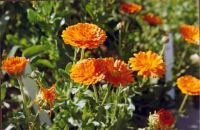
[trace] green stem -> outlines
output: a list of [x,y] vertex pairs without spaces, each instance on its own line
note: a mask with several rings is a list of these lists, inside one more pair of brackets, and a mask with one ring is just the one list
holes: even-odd
[[118,98],[121,91],[121,85],[117,88],[116,95],[114,105],[114,110],[111,120],[111,121],[114,126],[114,120],[116,116],[117,108],[118,102]]
[[84,58],[85,49],[83,47],[81,50],[81,56],[80,60],[83,60]]
[[107,90],[107,92],[103,100],[101,105],[103,106],[108,96],[110,89],[109,90],[110,86]]
[[[185,51],[183,52],[180,58],[183,59],[185,59],[185,57],[189,49],[189,46],[187,44],[184,48]],[[180,60],[179,64],[177,65],[177,69],[181,69],[180,68],[184,60]]]
[[98,97],[97,90],[94,84],[93,86],[94,93],[95,95],[95,99],[98,104]]
[[179,113],[182,113],[183,110],[182,110],[184,106],[185,105],[188,98],[188,95],[185,95],[180,107],[178,110]]
[[118,46],[119,54],[122,58],[122,32],[120,28],[119,30],[119,38],[118,36],[119,40]]
[[30,129],[29,122],[30,124],[30,119],[29,110],[27,108],[28,104],[27,103],[26,97],[23,89],[24,86],[22,81],[22,77],[20,75],[17,79],[20,87],[20,91],[22,96],[23,102],[23,109],[24,113],[27,123],[27,124]]
[[160,56],[162,56],[163,55],[166,47],[166,44],[163,44],[162,51],[161,49]]
[[77,55],[78,51],[79,53],[79,48],[75,48],[74,52],[73,63],[74,64],[75,64]]

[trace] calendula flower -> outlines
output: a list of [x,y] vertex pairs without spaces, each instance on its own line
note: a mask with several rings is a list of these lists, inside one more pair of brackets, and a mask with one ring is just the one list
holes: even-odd
[[40,92],[42,93],[38,94],[38,95],[36,99],[36,102],[39,103],[42,101],[46,102],[45,103],[45,104],[49,104],[50,108],[50,115],[51,115],[53,103],[53,101],[57,99],[56,92],[56,84],[53,84],[50,89],[49,87],[48,89],[43,87],[43,86],[40,81],[37,81],[37,82],[40,87]]
[[93,58],[88,58],[90,59],[85,59],[72,66],[71,72],[70,75],[71,79],[75,81],[76,83],[85,84],[83,85],[88,85],[95,84],[105,78],[104,74],[105,68],[103,65],[104,65],[102,60]]
[[140,11],[141,11],[142,7],[142,6],[139,5],[134,3],[122,3],[120,6],[120,10],[121,10],[126,13],[136,13]]
[[13,75],[20,75],[24,72],[26,65],[28,61],[25,57],[10,57],[2,61],[2,69],[6,71],[8,74]]
[[78,23],[78,24],[67,27],[62,33],[62,37],[64,41],[65,44],[69,44],[76,47],[81,48],[85,48],[92,49],[96,48],[101,44],[103,44],[107,37],[105,31],[100,28],[96,25],[95,24],[83,23]]
[[199,33],[199,28],[191,25],[183,24],[182,26],[181,24],[180,31],[180,32],[186,41],[191,44],[195,44],[198,45],[199,43],[199,38],[200,40],[199,35],[200,31]]
[[130,67],[131,67],[133,71],[138,71],[138,75],[141,75],[145,77],[149,76],[152,77],[160,77],[164,74],[165,70],[165,67],[162,57],[157,54],[150,51],[146,52],[139,51],[141,52],[138,53],[133,55],[136,57],[129,58]]
[[190,75],[184,75],[186,76],[182,76],[178,78],[176,83],[177,83],[178,88],[180,89],[183,94],[192,95],[200,95],[200,80],[195,77],[194,77]]
[[106,66],[105,80],[112,84],[116,87],[120,85],[121,84],[122,86],[126,86],[128,84],[133,82],[134,80],[132,76],[132,71],[129,69],[127,64],[120,60],[115,60],[115,62],[113,58],[105,58],[104,61],[105,66],[104,64],[105,68]]
[[164,128],[168,128],[172,126],[175,122],[175,118],[170,111],[165,109],[160,109],[162,110],[159,110],[157,114],[159,115],[160,128],[163,129]]
[[153,25],[158,25],[163,23],[161,18],[160,17],[160,16],[152,14],[153,13],[150,13],[148,14],[143,17],[144,21],[146,21],[148,24]]

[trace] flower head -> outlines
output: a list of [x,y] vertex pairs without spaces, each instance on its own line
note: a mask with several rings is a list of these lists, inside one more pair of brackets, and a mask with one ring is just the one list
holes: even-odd
[[120,6],[120,10],[121,10],[126,13],[135,13],[139,12],[142,8],[143,7],[139,5],[134,3],[122,3]]
[[200,95],[200,80],[195,77],[194,77],[190,75],[184,75],[186,76],[182,76],[178,78],[176,83],[177,83],[178,88],[180,89],[183,94],[192,95]]
[[104,60],[105,68],[106,66],[105,80],[112,84],[116,87],[120,85],[120,83],[123,87],[124,86],[128,84],[133,82],[134,80],[132,76],[132,71],[129,69],[127,64],[120,60],[115,60],[115,62],[113,58],[105,58]]
[[104,75],[105,67],[103,65],[103,61],[99,59],[89,58],[90,59],[85,59],[72,66],[71,72],[70,74],[71,80],[72,78],[75,82],[80,83],[86,85],[88,85],[95,84],[103,79],[104,79]]
[[28,61],[25,57],[10,57],[2,61],[2,69],[5,70],[8,74],[13,75],[21,75],[25,69],[26,65]]
[[145,77],[149,76],[152,77],[159,77],[163,75],[165,71],[165,67],[162,57],[157,54],[150,51],[146,52],[141,52],[141,51],[138,53],[133,55],[136,56],[131,58],[130,57],[129,62],[131,67],[133,71],[139,71],[138,74],[139,75],[141,75]]
[[162,109],[160,110],[159,110],[157,114],[159,115],[160,127],[163,128],[169,127],[173,125],[175,122],[175,118],[169,110]]
[[153,13],[150,13],[148,14],[143,17],[144,21],[145,21],[151,25],[158,25],[163,23],[162,18],[161,20],[160,16],[152,14]]
[[181,25],[180,30],[180,32],[186,41],[191,44],[195,44],[198,45],[199,43],[199,38],[200,40],[199,35],[200,31],[199,33],[199,28],[191,25],[182,24],[184,25]]
[[43,87],[43,86],[39,80],[37,82],[40,87],[40,89],[41,93],[39,94],[38,95],[36,99],[36,102],[40,102],[41,100],[45,102],[45,103],[50,105],[50,115],[52,111],[52,109],[53,101],[57,99],[56,92],[56,84],[53,84],[50,89],[49,87],[48,89]]
[[83,23],[78,23],[78,24],[67,27],[62,33],[62,37],[63,39],[65,44],[69,44],[76,47],[83,48],[93,49],[98,47],[101,44],[103,44],[107,37],[105,31],[100,28],[96,25],[95,24]]

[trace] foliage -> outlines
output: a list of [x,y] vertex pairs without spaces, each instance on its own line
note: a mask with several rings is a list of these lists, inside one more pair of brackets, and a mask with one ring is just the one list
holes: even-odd
[[[0,1],[0,10],[1,14],[0,19],[0,40],[3,51],[2,55],[4,59],[11,56],[22,56],[29,58],[32,71],[26,73],[23,78],[28,77],[34,82],[39,79],[47,86],[54,83],[58,86],[56,90],[59,99],[55,101],[53,107],[53,114],[50,118],[52,124],[45,123],[39,120],[35,121],[34,129],[46,129],[55,130],[59,129],[70,130],[76,129],[81,130],[108,130],[135,129],[147,126],[147,117],[149,113],[163,107],[168,108],[177,107],[180,101],[178,95],[178,103],[174,104],[175,100],[168,95],[167,91],[176,86],[175,82],[178,77],[186,73],[198,76],[198,72],[193,71],[200,66],[192,63],[189,58],[191,54],[199,53],[198,46],[187,45],[179,32],[179,28],[182,23],[194,25],[198,23],[197,16],[198,15],[197,4],[196,0],[165,0],[161,1],[157,0],[146,1],[142,0],[129,0],[145,7],[142,11],[136,14],[128,14],[124,13],[119,10],[120,4],[124,1],[116,0],[72,0],[60,1],[53,0],[49,1],[35,1],[25,2],[14,1],[12,2]],[[105,43],[98,48],[93,50],[85,49],[84,58],[97,57],[112,57],[123,60],[127,63],[129,58],[139,51],[146,51],[150,50],[161,55],[163,46],[169,39],[169,34],[173,34],[174,59],[173,80],[166,83],[164,78],[157,79],[153,78],[148,78],[144,80],[142,77],[135,77],[136,83],[125,87],[120,86],[116,89],[110,84],[100,83],[96,85],[96,90],[91,86],[86,86],[75,83],[70,79],[70,69],[81,57],[81,52],[79,48],[75,48],[64,44],[61,35],[63,30],[67,27],[82,22],[86,22],[95,24],[105,30],[107,35],[107,39]],[[17,79],[9,77],[4,71],[1,89],[1,101],[3,101],[3,112],[6,112],[3,116],[3,128],[13,124],[15,129],[27,128],[24,124],[25,116],[23,112]],[[165,21],[161,26],[151,26],[142,19],[142,16],[149,12],[157,14]],[[37,112],[33,106],[32,101],[30,101],[32,114],[31,120],[40,119],[36,116]],[[28,87],[38,88],[37,84]],[[48,107],[42,108],[48,112]]]

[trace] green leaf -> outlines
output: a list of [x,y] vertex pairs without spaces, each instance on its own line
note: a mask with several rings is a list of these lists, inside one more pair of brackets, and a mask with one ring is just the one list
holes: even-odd
[[41,6],[43,15],[49,15],[51,13],[52,9],[54,3],[50,1],[43,1],[42,3],[41,1]]
[[52,69],[55,68],[55,65],[50,62],[49,60],[43,59],[39,59],[34,63],[37,65],[42,65]]
[[69,128],[67,124],[66,124],[64,128],[64,130],[69,130]]
[[67,73],[68,74],[69,74],[73,64],[74,63],[70,62],[66,65],[65,70]]
[[16,52],[19,47],[20,46],[13,46],[11,50],[9,52],[8,57],[14,56]]
[[90,3],[86,5],[86,10],[93,19],[94,17],[93,11],[94,13],[93,5]]
[[59,74],[63,75],[64,76],[68,77],[68,73],[64,70],[62,69],[58,69]]
[[41,14],[39,14],[33,10],[32,9],[28,9],[27,12],[28,17],[29,21],[34,23],[38,22],[43,21],[43,18],[39,15]]
[[35,45],[37,46],[32,46],[24,50],[22,55],[29,58],[37,55],[43,53],[47,52],[50,48],[50,46],[48,45]]
[[5,83],[2,84],[0,90],[1,88],[1,92],[0,101],[1,101],[5,98],[6,92],[6,88],[7,84]]

